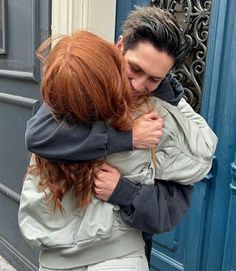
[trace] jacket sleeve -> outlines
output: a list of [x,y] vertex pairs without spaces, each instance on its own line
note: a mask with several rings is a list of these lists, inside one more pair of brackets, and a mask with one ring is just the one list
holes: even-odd
[[34,176],[30,174],[26,174],[21,193],[20,204],[18,214],[18,224],[22,235],[29,245],[36,248],[43,248],[44,245],[42,240],[46,238],[49,233],[48,230],[47,223],[50,224],[51,216],[49,215],[45,201],[45,192],[39,192],[38,189],[39,178]]
[[45,104],[43,104],[35,116],[28,121],[26,131],[25,138],[26,148],[30,151],[46,159],[56,162],[77,162],[85,160],[93,160],[104,157],[108,154],[123,151],[132,150],[132,132],[121,132],[107,126],[105,122],[98,121],[91,125],[79,124],[69,124],[65,121],[60,122],[55,119]]
[[[47,188],[44,192],[39,188],[40,176],[33,173],[27,173],[24,180],[22,189],[18,214],[18,224],[23,237],[32,247],[43,249],[62,247],[67,247],[74,242],[75,229],[78,229],[78,226],[81,222],[82,218],[76,212],[77,207],[71,190],[65,193],[61,202],[63,213],[58,209],[54,209],[55,205],[47,201],[50,197],[50,192]],[[30,166],[35,165],[35,159],[33,154],[30,161]]]
[[170,231],[178,224],[188,208],[190,203],[193,187],[188,185],[184,186],[178,183],[162,181],[163,180],[156,180],[156,185],[143,185],[145,184],[135,185],[123,177],[121,177],[114,191],[109,200],[110,203],[119,205],[121,208],[121,214],[124,220],[130,225],[144,232],[154,234],[166,232]]
[[[42,249],[62,247],[66,247],[74,242],[74,235],[75,231],[78,227],[78,223],[81,223],[81,219],[75,211],[76,207],[73,201],[73,194],[69,193],[65,194],[62,201],[63,209],[63,214],[57,208],[54,212],[54,206],[47,203],[47,198],[50,196],[49,191],[39,191],[38,185],[40,177],[35,175],[27,174],[23,184],[18,215],[18,222],[21,233],[25,240],[33,247]],[[63,204],[65,200],[66,204]]]
[[165,108],[167,109],[164,119],[165,126],[163,131],[163,135],[157,147],[157,157],[156,178],[160,179],[176,181],[182,184],[189,185],[201,180],[207,175],[211,168],[214,154],[217,144],[217,137],[202,116],[196,113],[188,103],[182,98],[177,108],[167,104]]

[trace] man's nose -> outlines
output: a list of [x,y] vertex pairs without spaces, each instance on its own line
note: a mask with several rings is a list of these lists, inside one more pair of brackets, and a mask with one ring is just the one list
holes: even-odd
[[133,78],[131,81],[131,85],[135,91],[139,91],[140,92],[145,91],[145,87],[146,79],[143,77],[139,77],[141,78]]

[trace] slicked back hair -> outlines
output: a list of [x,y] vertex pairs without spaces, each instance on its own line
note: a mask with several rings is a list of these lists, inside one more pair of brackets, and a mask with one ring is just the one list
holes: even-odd
[[139,42],[149,42],[157,49],[166,53],[174,58],[176,64],[182,63],[186,56],[190,48],[191,43],[189,39],[183,37],[181,29],[178,23],[175,19],[172,14],[159,8],[155,7],[141,6],[143,7],[136,6],[135,8],[129,15],[122,27],[123,37],[124,54],[130,49],[134,49]]

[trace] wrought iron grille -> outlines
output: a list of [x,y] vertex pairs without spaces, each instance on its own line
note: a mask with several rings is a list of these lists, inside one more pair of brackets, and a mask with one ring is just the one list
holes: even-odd
[[204,74],[207,49],[207,44],[209,23],[211,6],[212,1],[198,0],[151,0],[150,4],[161,8],[167,10],[175,16],[183,30],[183,35],[188,35],[192,40],[192,45],[191,52],[187,58],[184,64],[175,67],[173,71],[177,79],[181,82],[184,87],[187,100],[191,105],[195,111],[199,111],[201,102],[203,87]]

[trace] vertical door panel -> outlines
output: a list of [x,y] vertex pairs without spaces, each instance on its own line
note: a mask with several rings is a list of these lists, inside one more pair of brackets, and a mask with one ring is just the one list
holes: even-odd
[[[234,270],[232,267],[235,263],[233,256],[235,253],[235,245],[232,245],[236,232],[232,237],[232,209],[234,205],[234,196],[231,197],[231,212],[229,212],[230,190],[230,183],[229,164],[233,159],[236,141],[235,82],[235,58],[236,54],[235,47],[235,16],[236,4],[234,0],[219,1],[221,0],[205,1],[198,0],[194,1],[166,1],[154,0],[143,3],[146,4],[156,3],[170,9],[175,5],[179,6],[183,5],[188,6],[196,5],[194,12],[198,13],[199,19],[199,23],[208,13],[209,3],[212,2],[210,24],[207,48],[206,71],[204,78],[204,88],[200,111],[217,134],[219,138],[219,143],[213,168],[206,178],[201,182],[195,185],[190,209],[181,222],[172,232],[154,236],[151,263],[151,270],[158,270],[165,271],[170,270],[203,271]],[[224,263],[229,269],[224,269],[222,256],[226,247],[230,243],[231,251],[227,250]],[[199,29],[193,29],[194,33],[200,39],[202,37],[197,35]],[[231,229],[230,233],[226,234],[227,222],[229,231]],[[133,5],[132,1],[127,1],[130,5]],[[126,6],[125,13],[129,11]]]
[[40,104],[39,84],[40,76],[39,62],[35,59],[35,50],[44,39],[50,35],[50,11],[51,1],[43,0],[10,0],[4,2],[7,4],[6,15],[6,32],[7,54],[0,54],[0,207],[0,246],[0,254],[6,258],[18,271],[37,270],[38,260],[38,253],[27,245],[21,236],[18,226],[18,211],[20,194],[24,176],[29,160],[29,155],[26,151],[24,141],[24,135],[26,127],[26,121],[35,114]]

